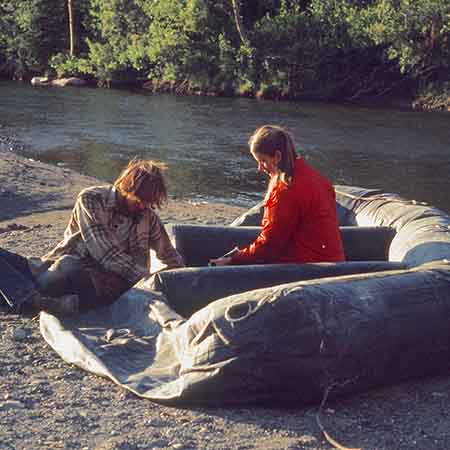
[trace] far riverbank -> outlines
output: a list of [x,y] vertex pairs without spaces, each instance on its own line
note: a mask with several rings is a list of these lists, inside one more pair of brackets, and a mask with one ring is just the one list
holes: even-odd
[[186,82],[171,82],[156,80],[134,79],[126,81],[112,81],[106,85],[99,86],[98,81],[92,78],[86,79],[74,77],[64,78],[32,77],[17,82],[31,83],[36,86],[61,87],[73,86],[80,87],[98,87],[102,89],[114,88],[119,89],[129,89],[157,94],[166,94],[188,96],[223,97],[232,98],[249,98],[261,100],[285,101],[298,103],[307,102],[334,103],[346,105],[381,108],[388,108],[404,110],[419,111],[450,112],[450,93],[445,86],[431,89],[424,89],[414,95],[399,94],[394,91],[382,96],[376,95],[359,98],[354,100],[337,96],[309,95],[297,95],[287,94],[277,89],[271,88],[261,89],[257,91],[247,90],[237,91],[229,89],[222,89],[215,87],[192,85]]

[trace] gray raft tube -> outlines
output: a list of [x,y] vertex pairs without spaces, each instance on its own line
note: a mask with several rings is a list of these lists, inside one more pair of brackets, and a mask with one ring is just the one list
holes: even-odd
[[[445,212],[423,202],[406,199],[395,193],[384,192],[379,189],[372,189],[353,186],[335,185],[337,215],[340,226],[363,227],[388,227],[394,230],[394,236],[388,247],[387,260],[391,262],[401,262],[408,268],[417,267],[428,262],[439,261],[450,258],[450,216]],[[253,226],[261,223],[263,203],[261,202],[234,220],[230,226]],[[348,254],[347,259],[352,261],[352,255]],[[344,249],[348,252],[348,247]]]
[[[211,226],[207,225],[171,224],[167,227],[170,238],[173,244],[183,257],[187,267],[196,267],[207,266],[210,259],[220,257],[236,247],[242,248],[252,243],[260,233],[260,227]],[[345,253],[347,261],[388,261],[389,247],[395,235],[395,230],[390,227],[372,227],[342,226],[340,229]]]
[[153,279],[152,289],[162,292],[176,312],[186,317],[215,300],[231,295],[255,289],[264,288],[290,282],[382,271],[404,269],[402,262],[387,262],[387,257],[389,246],[395,234],[394,229],[387,227],[340,227],[348,262],[342,263],[278,264],[229,266],[225,267],[208,267],[208,260],[221,256],[235,246],[243,247],[254,241],[259,232],[260,227],[205,226],[199,225],[174,224],[168,226],[168,232],[175,247],[184,258],[187,268],[160,272]]
[[406,200],[397,195],[376,190],[350,186],[335,186],[338,216],[347,262],[343,263],[288,264],[216,267],[206,267],[210,259],[223,255],[235,246],[242,247],[255,240],[260,228],[252,225],[261,221],[262,204],[257,205],[238,218],[229,226],[169,225],[169,233],[175,246],[185,258],[188,268],[162,272],[153,277],[153,288],[164,293],[172,307],[186,317],[214,300],[242,292],[289,282],[327,278],[334,278],[361,273],[372,273],[415,268],[427,263],[450,260],[450,217],[436,208],[413,201]]

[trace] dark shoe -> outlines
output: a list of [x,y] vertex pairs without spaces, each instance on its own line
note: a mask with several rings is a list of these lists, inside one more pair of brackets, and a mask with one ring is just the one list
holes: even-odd
[[34,299],[33,305],[39,310],[48,312],[57,316],[74,316],[78,315],[79,311],[79,299],[78,295],[74,294],[67,295],[56,298],[42,297]]

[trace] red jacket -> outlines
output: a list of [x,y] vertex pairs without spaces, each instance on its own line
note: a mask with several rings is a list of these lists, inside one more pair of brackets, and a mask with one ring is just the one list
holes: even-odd
[[280,181],[273,188],[265,205],[261,232],[252,244],[236,253],[232,258],[231,264],[297,263],[320,262],[337,262],[345,260],[336,211],[335,191],[330,182],[299,157],[295,162],[293,181],[289,186]]

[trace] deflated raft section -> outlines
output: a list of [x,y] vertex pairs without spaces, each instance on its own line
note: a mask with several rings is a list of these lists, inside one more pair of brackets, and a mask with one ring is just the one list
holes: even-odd
[[[125,294],[111,307],[90,313],[75,320],[60,321],[49,314],[41,313],[41,331],[47,341],[66,361],[108,378],[139,395],[161,403],[176,404],[184,403],[218,405],[254,402],[286,402],[299,404],[319,401],[329,389],[331,396],[363,390],[371,387],[446,370],[450,365],[450,217],[438,209],[405,200],[393,194],[347,186],[336,186],[338,211],[347,255],[353,251],[353,260],[346,263],[209,268],[203,266],[162,272],[149,282],[138,285]],[[174,227],[172,233],[174,241],[187,260],[200,266],[211,257],[219,256],[237,244],[233,234],[258,232],[238,225],[256,225],[259,219],[259,209],[255,208],[229,227],[204,228],[198,236],[199,244],[193,245],[193,233],[185,233],[186,229]],[[371,232],[370,239],[357,240],[356,235]],[[363,260],[365,246],[370,259]],[[210,237],[219,232],[220,240]]]

